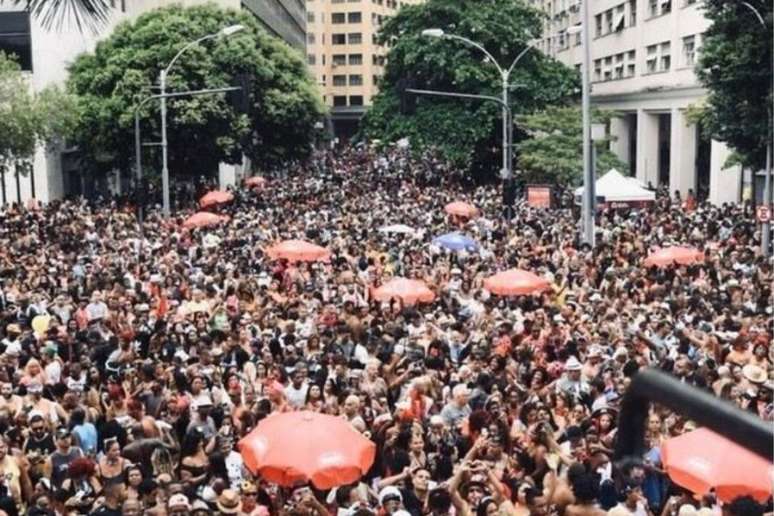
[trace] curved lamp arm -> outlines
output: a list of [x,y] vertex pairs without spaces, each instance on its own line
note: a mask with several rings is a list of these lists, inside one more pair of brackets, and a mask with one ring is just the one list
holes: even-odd
[[743,1],[740,3],[752,11],[755,15],[760,23],[764,28],[765,30],[766,26],[766,23],[759,10],[749,3],[745,1]]
[[193,46],[197,45],[207,40],[217,38],[220,34],[220,32],[204,36],[187,44],[176,54],[163,71],[163,75],[168,75],[169,71],[174,64],[180,57],[183,53]]
[[460,41],[470,46],[472,46],[478,49],[485,54],[488,59],[496,66],[500,74],[505,77],[506,73],[496,60],[482,45],[464,37],[452,34],[444,34],[442,37],[450,39],[455,39]]

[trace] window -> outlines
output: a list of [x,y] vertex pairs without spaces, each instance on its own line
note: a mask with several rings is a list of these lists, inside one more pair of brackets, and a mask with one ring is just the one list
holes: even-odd
[[662,43],[660,48],[661,58],[661,64],[660,71],[668,71],[671,66],[671,58],[670,54],[671,50],[671,43],[667,42]]
[[356,74],[352,74],[354,75],[349,75],[349,85],[352,86],[362,86],[363,84],[363,80],[362,75]]
[[315,35],[314,33],[308,33],[307,36],[307,43],[311,45],[315,44],[316,40]]
[[333,106],[338,107],[346,106],[347,104],[347,97],[345,96],[334,96],[333,99]]
[[347,82],[347,79],[346,75],[333,75],[333,86],[346,86]]
[[379,80],[379,75],[373,75],[372,78],[372,83],[374,86],[378,86]]
[[325,65],[326,63],[326,56],[324,53],[322,56],[322,65]]
[[362,34],[360,33],[349,33],[348,36],[348,43],[351,44],[361,44],[362,42]]
[[332,44],[335,45],[342,45],[346,44],[346,34],[333,34],[332,37]]
[[314,23],[315,21],[315,16],[314,12],[308,11],[307,12],[307,22],[310,23]]
[[349,105],[352,106],[363,106],[363,96],[359,95],[354,95],[349,97]]
[[662,15],[671,12],[671,0],[662,0],[661,3],[661,13]]
[[629,26],[632,27],[636,25],[636,14],[637,4],[636,0],[629,0]]
[[347,14],[347,19],[348,23],[361,23],[362,21],[362,14],[359,12],[351,12]]
[[25,11],[16,12],[0,12],[0,51],[15,56],[21,69],[25,71],[32,71],[32,60],[29,13]]
[[695,62],[696,39],[694,35],[690,36],[683,37],[683,57],[685,66],[693,66]]
[[335,67],[336,66],[346,65],[346,55],[344,54],[334,54],[332,57],[332,63]]
[[309,54],[307,57],[308,65],[314,66],[316,63],[316,55],[314,54]]
[[362,54],[350,54],[348,57],[349,61],[349,65],[362,65],[363,63],[363,58]]
[[658,16],[659,12],[658,11],[658,0],[649,0],[648,7],[648,13],[649,17],[653,17]]
[[602,28],[602,14],[599,14],[595,16],[596,27],[595,32],[596,37],[600,37],[603,33]]
[[620,5],[616,10],[614,22],[614,31],[622,31],[625,27],[625,18],[624,5]]
[[594,61],[594,81],[601,81],[602,77],[602,61],[601,59],[597,59],[595,60]]
[[685,0],[685,6],[689,6],[694,4],[698,1],[696,0]]
[[344,0],[332,0],[331,4],[332,3],[335,4],[344,3]]
[[610,33],[613,32],[613,10],[611,9],[605,12],[605,21],[606,33]]
[[651,45],[646,48],[647,53],[646,68],[647,73],[655,73],[658,69],[658,45]]
[[332,13],[331,18],[331,22],[334,24],[342,24],[346,23],[346,14],[344,13]]

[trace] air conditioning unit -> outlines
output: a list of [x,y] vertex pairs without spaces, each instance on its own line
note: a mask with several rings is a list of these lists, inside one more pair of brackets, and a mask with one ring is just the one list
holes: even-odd
[[580,3],[578,2],[576,3],[574,3],[569,6],[569,11],[572,13],[576,13],[580,11]]

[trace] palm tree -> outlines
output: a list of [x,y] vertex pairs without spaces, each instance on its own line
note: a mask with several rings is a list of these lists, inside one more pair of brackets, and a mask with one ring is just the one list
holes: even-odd
[[23,5],[45,28],[60,27],[67,21],[73,21],[81,32],[88,30],[94,33],[98,32],[108,22],[111,5],[111,0],[12,0],[15,5]]

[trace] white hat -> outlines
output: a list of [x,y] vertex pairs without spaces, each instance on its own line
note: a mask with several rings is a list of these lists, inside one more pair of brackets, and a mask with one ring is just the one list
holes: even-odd
[[187,510],[190,510],[190,504],[188,498],[184,495],[179,493],[171,496],[168,502],[168,508],[179,507],[183,507]]
[[579,371],[582,369],[582,365],[575,356],[570,356],[565,363],[564,368],[565,371]]
[[681,505],[678,512],[678,516],[696,516],[697,512],[694,506],[689,504],[685,504]]
[[380,505],[384,505],[387,498],[396,498],[402,502],[402,497],[401,493],[399,489],[393,486],[387,486],[380,491],[378,497]]
[[212,407],[213,403],[209,396],[203,395],[194,399],[192,404],[194,409],[205,407]]

